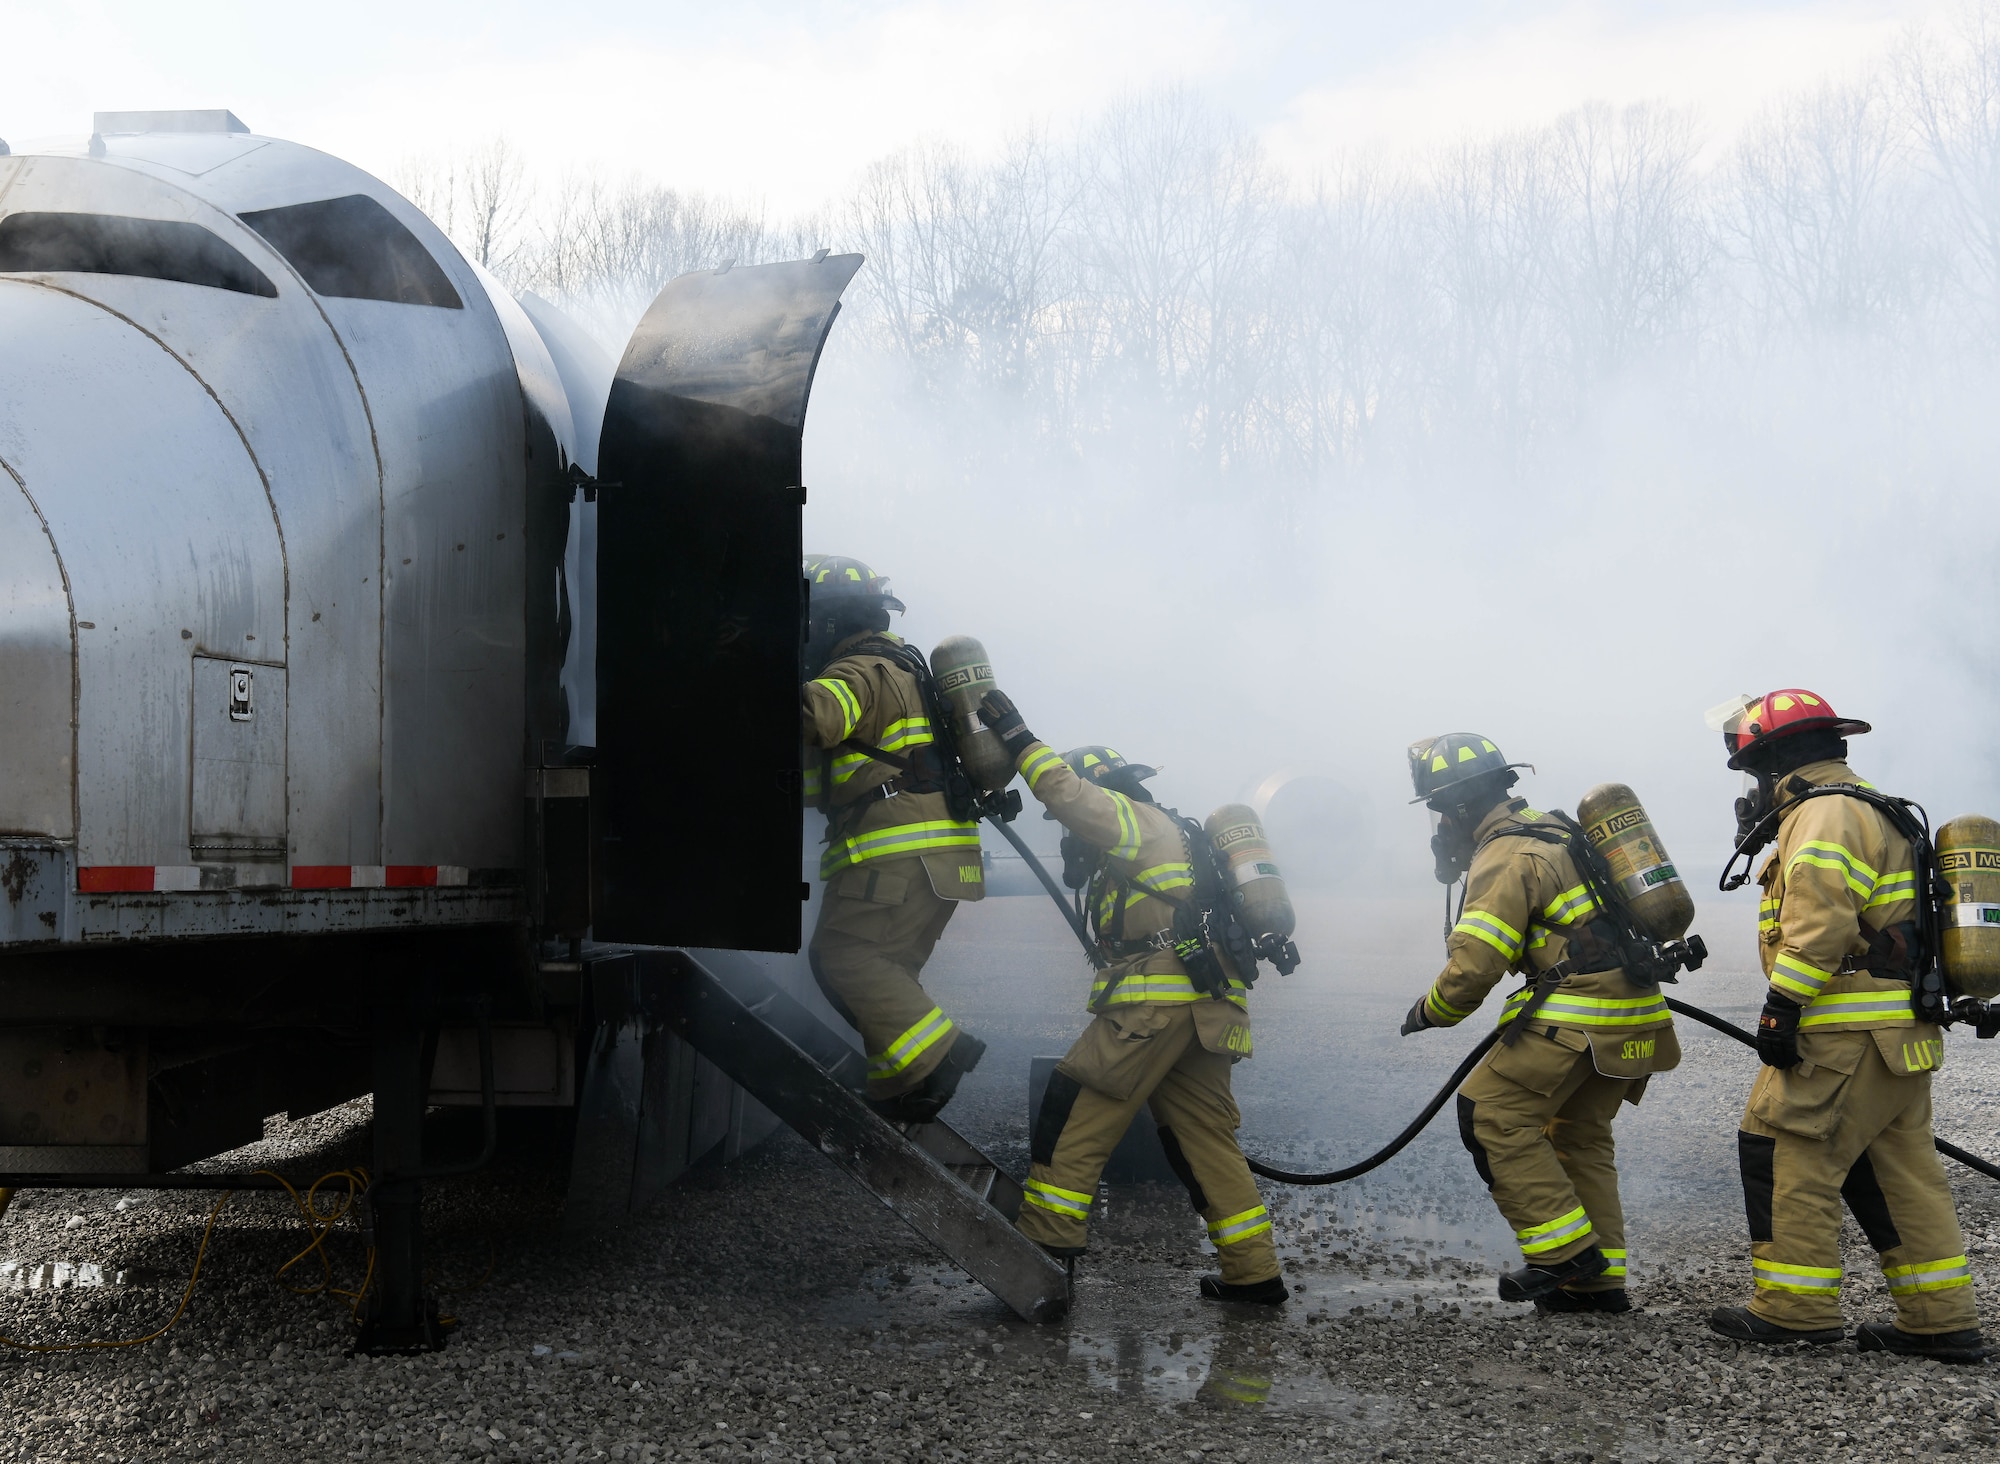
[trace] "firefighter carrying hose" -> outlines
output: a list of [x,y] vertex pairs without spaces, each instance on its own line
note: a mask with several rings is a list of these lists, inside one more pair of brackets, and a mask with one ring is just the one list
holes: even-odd
[[1639,1102],[1651,1073],[1675,1067],[1680,1055],[1668,1010],[1657,986],[1641,987],[1628,980],[1568,844],[1576,828],[1509,795],[1518,775],[1491,741],[1475,734],[1448,734],[1410,747],[1414,792],[1440,820],[1433,843],[1441,883],[1467,879],[1460,912],[1448,935],[1446,967],[1404,1020],[1402,1034],[1458,1024],[1512,971],[1533,979],[1508,998],[1501,1013],[1502,1038],[1462,1085],[1457,1100],[1461,1138],[1523,1251],[1526,1266],[1501,1275],[1497,1292],[1504,1301],[1532,1301],[1544,1312],[1627,1312],[1625,1237],[1611,1126],[1621,1104]]
[[[1846,737],[1870,731],[1869,723],[1840,718],[1816,693],[1788,688],[1716,708],[1709,721],[1723,732],[1729,767],[1746,772],[1752,786],[1738,802],[1739,855],[1755,855],[1775,818],[1776,848],[1758,871],[1760,956],[1769,985],[1757,1032],[1760,1069],[1737,1136],[1756,1292],[1747,1306],[1716,1309],[1710,1326],[1740,1341],[1829,1343],[1842,1341],[1840,1211],[1843,1199],[1879,1256],[1896,1320],[1861,1325],[1859,1348],[1973,1363],[1985,1357],[1965,1248],[1932,1135],[1931,1075],[1943,1060],[1943,1029],[1920,1019],[1912,996],[1919,932],[1914,850],[1846,762]],[[1856,793],[1815,795],[1810,788],[1847,784]]]
[[869,1100],[893,1123],[933,1121],[983,1054],[985,1044],[957,1027],[920,984],[922,969],[960,901],[982,899],[985,885],[977,824],[951,818],[941,764],[919,678],[923,660],[888,631],[889,613],[905,609],[882,578],[857,560],[823,555],[807,560],[810,622],[802,713],[808,798],[828,814],[827,844],[819,869],[827,888],[808,953],[815,978],[830,1002],[864,1039]]
[[1176,939],[1176,917],[1192,900],[1196,883],[1187,833],[1142,785],[1155,769],[1129,762],[1108,747],[1082,747],[1060,756],[1032,735],[1011,700],[995,690],[982,700],[980,719],[1000,735],[1035,797],[1066,830],[1065,869],[1078,863],[1102,964],[1096,971],[1088,1007],[1094,1018],[1053,1073],[1031,1140],[1032,1167],[1019,1220],[1020,1231],[1061,1259],[1080,1255],[1101,1170],[1141,1104],[1150,1105],[1165,1153],[1218,1249],[1221,1275],[1201,1278],[1200,1295],[1211,1300],[1276,1305],[1286,1300],[1269,1218],[1234,1134],[1241,1118],[1231,1093],[1231,1066],[1252,1051],[1244,982],[1214,969],[1211,957]]

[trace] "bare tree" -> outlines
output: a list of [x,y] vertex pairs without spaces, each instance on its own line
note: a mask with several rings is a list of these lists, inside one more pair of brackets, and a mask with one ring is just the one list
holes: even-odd
[[507,270],[525,242],[519,231],[532,203],[521,156],[505,137],[493,137],[471,153],[460,173],[464,233],[459,242],[479,265],[497,273]]
[[1777,104],[1747,132],[1723,172],[1716,212],[1716,228],[1750,283],[1750,305],[1765,339],[1788,333],[1892,334],[1923,314],[1933,269],[1922,200],[1907,169],[1902,128],[1880,86],[1873,80],[1827,85]]
[[1947,41],[1927,32],[1912,33],[1892,59],[1901,102],[1933,175],[1941,184],[1957,224],[1960,247],[1989,332],[2000,331],[2000,6],[1981,0],[1961,11]]

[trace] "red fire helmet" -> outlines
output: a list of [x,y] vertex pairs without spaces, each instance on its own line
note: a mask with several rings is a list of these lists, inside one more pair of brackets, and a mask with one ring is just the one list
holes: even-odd
[[1722,732],[1731,769],[1741,769],[1744,756],[1757,744],[1811,730],[1828,730],[1844,737],[1871,732],[1870,723],[1840,717],[1822,695],[1799,688],[1786,688],[1769,692],[1760,697],[1741,696],[1710,710],[1707,716],[1708,725]]

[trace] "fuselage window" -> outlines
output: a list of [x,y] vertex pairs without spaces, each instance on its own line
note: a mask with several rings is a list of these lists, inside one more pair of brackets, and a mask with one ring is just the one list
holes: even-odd
[[190,222],[87,213],[23,211],[0,218],[0,272],[71,272],[129,276],[172,281],[271,298],[278,294],[271,280],[230,244],[206,228]]
[[445,273],[421,242],[379,202],[362,194],[245,213],[240,217],[284,256],[318,295],[457,309],[463,304]]

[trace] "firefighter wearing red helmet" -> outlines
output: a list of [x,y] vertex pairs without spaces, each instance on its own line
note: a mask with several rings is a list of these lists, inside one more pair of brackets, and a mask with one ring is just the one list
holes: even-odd
[[1724,737],[1729,767],[1745,772],[1751,785],[1737,805],[1739,854],[1752,856],[1774,835],[1776,847],[1758,870],[1760,956],[1769,984],[1756,1038],[1762,1063],[1738,1135],[1755,1289],[1748,1306],[1717,1308],[1710,1326],[1738,1341],[1831,1343],[1842,1340],[1840,1231],[1843,1200],[1877,1252],[1895,1310],[1894,1321],[1863,1324],[1859,1348],[1972,1363],[1985,1357],[1962,1235],[1931,1133],[1931,1076],[1943,1059],[1943,1029],[1921,1020],[1913,1003],[1918,936],[1915,850],[1882,809],[1857,794],[1810,794],[1829,785],[1871,790],[1846,763],[1846,737],[1870,731],[1869,723],[1843,718],[1818,694],[1791,687],[1724,704],[1709,715]]

